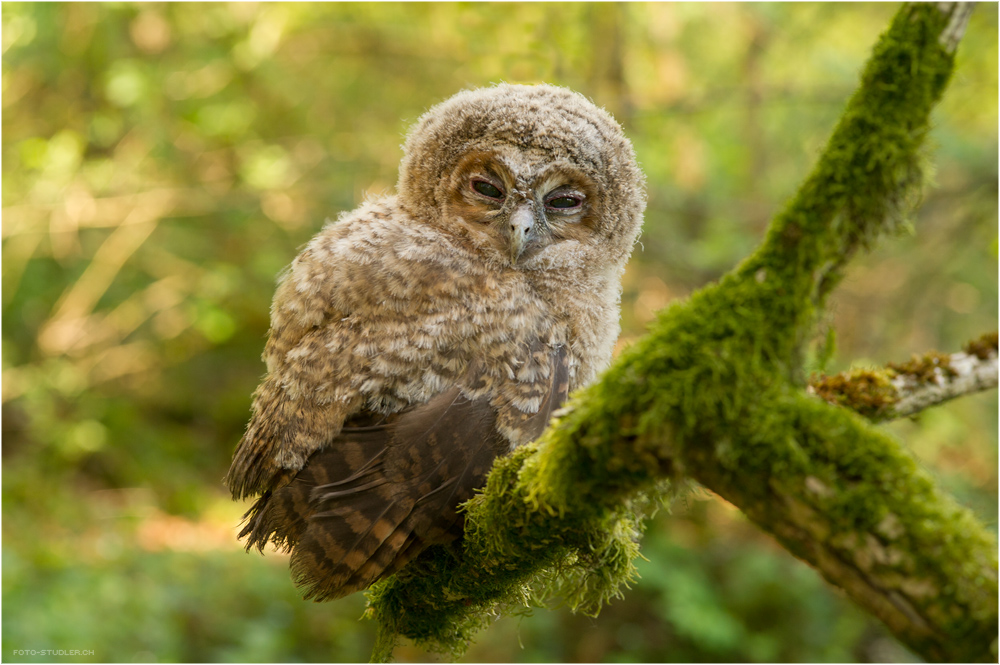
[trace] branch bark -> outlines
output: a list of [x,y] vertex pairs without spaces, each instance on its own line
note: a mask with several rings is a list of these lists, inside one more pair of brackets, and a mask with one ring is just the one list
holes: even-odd
[[399,635],[457,653],[493,616],[537,597],[557,592],[573,607],[593,612],[631,578],[642,514],[672,480],[691,477],[729,500],[763,528],[881,620],[905,643],[928,660],[996,660],[997,558],[995,538],[940,489],[899,443],[853,412],[824,403],[806,393],[802,350],[849,257],[901,223],[923,182],[921,150],[931,112],[951,73],[954,36],[965,9],[920,4],[903,6],[875,48],[861,81],[816,167],[788,206],[775,218],[760,249],[721,280],[662,312],[649,335],[627,350],[597,382],[574,395],[540,440],[497,461],[482,493],[467,504],[465,541],[451,548],[432,548],[395,578],[379,583],[369,594],[369,614],[380,623],[374,659],[387,660]]

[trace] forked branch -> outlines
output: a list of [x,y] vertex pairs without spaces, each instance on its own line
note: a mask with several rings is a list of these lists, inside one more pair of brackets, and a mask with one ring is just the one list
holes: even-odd
[[951,74],[955,44],[968,17],[966,6],[917,3],[903,6],[873,51],[861,80],[816,167],[786,208],[773,220],[761,248],[723,279],[662,312],[649,334],[623,353],[600,380],[574,395],[540,440],[496,461],[485,491],[467,504],[466,539],[454,548],[432,548],[400,574],[371,590],[369,612],[380,624],[374,660],[389,659],[397,636],[406,636],[441,650],[457,652],[497,613],[553,592],[574,606],[593,612],[631,578],[642,511],[670,479],[692,478],[721,495],[887,625],[899,639],[928,660],[996,661],[997,555],[995,538],[966,510],[941,491],[901,444],[856,414],[807,395],[802,357],[826,300],[852,256],[901,223],[923,185],[922,153],[929,117]]

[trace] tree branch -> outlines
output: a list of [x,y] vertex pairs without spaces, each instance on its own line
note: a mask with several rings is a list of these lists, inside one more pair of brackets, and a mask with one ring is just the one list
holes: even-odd
[[949,20],[947,25],[940,35],[939,42],[949,55],[954,53],[960,41],[964,34],[975,5],[971,2],[940,2],[936,4],[940,11],[948,16]]
[[990,333],[967,345],[966,351],[947,354],[931,352],[921,356],[914,355],[910,361],[901,364],[891,363],[885,368],[855,369],[832,376],[818,376],[811,379],[807,391],[832,404],[848,408],[876,423],[913,415],[925,409],[961,396],[998,387],[997,333]]
[[496,614],[555,593],[573,607],[593,612],[631,578],[642,516],[671,480],[690,477],[723,496],[886,624],[901,640],[927,659],[996,660],[997,558],[994,538],[965,510],[937,488],[929,476],[894,439],[850,411],[832,406],[806,394],[802,355],[826,298],[841,278],[847,260],[882,234],[900,226],[922,183],[922,147],[930,113],[951,74],[952,50],[940,37],[955,24],[956,9],[920,4],[904,6],[874,49],[861,81],[816,167],[792,201],[772,223],[760,249],[721,280],[662,312],[648,335],[624,352],[599,381],[574,394],[542,438],[497,461],[482,493],[466,504],[466,536],[459,545],[433,548],[394,578],[378,583],[369,594],[369,613],[380,625],[374,660],[388,660],[398,635],[457,653]]

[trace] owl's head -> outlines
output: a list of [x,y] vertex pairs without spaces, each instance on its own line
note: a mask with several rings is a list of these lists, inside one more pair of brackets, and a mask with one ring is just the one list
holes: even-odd
[[640,230],[645,202],[644,177],[638,167],[632,146],[612,117],[579,94],[563,88],[546,85],[529,86],[504,84],[460,93],[429,110],[410,131],[400,169],[398,196],[403,208],[416,219],[467,239],[488,257],[504,265],[527,268],[552,261],[561,246],[583,261],[591,254],[599,255],[603,265],[622,266],[629,256]]

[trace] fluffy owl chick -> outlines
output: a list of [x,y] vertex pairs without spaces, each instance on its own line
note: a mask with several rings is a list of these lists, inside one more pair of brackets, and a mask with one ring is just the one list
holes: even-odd
[[502,85],[458,94],[427,112],[409,132],[396,195],[370,202],[325,227],[303,250],[281,279],[271,309],[271,330],[263,355],[268,372],[254,396],[252,417],[225,479],[236,499],[258,495],[241,534],[249,548],[270,542],[290,550],[293,575],[317,601],[346,595],[398,570],[427,546],[461,536],[462,519],[455,509],[482,485],[494,458],[537,437],[569,391],[591,380],[609,361],[619,330],[620,277],[640,230],[645,201],[643,179],[630,144],[613,118],[576,93],[553,86]]

